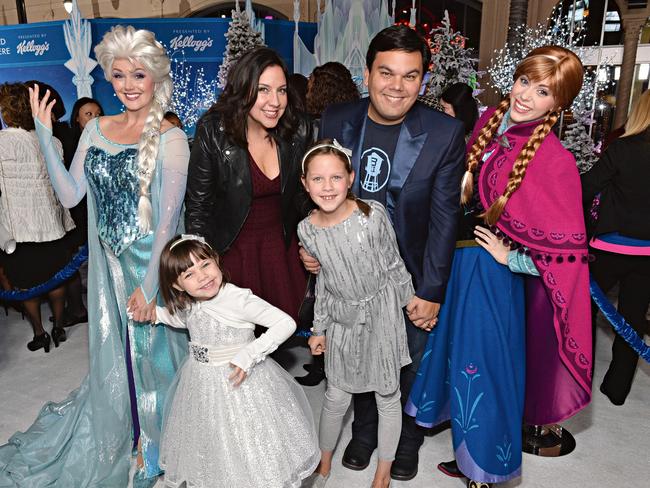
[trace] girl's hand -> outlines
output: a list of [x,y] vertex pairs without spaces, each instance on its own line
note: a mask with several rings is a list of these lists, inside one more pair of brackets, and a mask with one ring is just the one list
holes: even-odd
[[476,236],[476,242],[495,258],[497,262],[503,265],[507,265],[508,254],[511,250],[509,246],[505,245],[497,236],[488,229],[480,226],[476,226],[474,232]]
[[240,386],[242,382],[247,378],[247,374],[244,370],[237,366],[232,363],[230,363],[231,368],[233,368],[233,372],[229,375],[229,380],[231,380],[233,386],[236,387]]
[[30,104],[33,117],[38,120],[46,127],[52,131],[52,109],[56,102],[56,98],[48,102],[50,95],[49,88],[45,93],[42,99],[39,102],[39,87],[37,83],[32,87],[28,87],[30,98]]
[[324,335],[320,336],[315,336],[313,335],[309,337],[308,342],[312,355],[321,355],[325,352],[326,348],[326,338]]
[[435,302],[431,302],[420,298],[414,295],[406,306],[406,313],[410,321],[417,327],[428,332],[429,332],[437,325],[438,319],[437,317],[440,309],[440,304]]
[[155,309],[156,302],[152,299],[151,303],[147,303],[142,291],[139,286],[137,287],[127,302],[127,309],[134,321],[139,322],[154,322],[156,318]]
[[306,270],[310,273],[314,274],[318,274],[320,270],[320,262],[315,258],[308,253],[302,246],[300,243],[299,252],[299,256]]

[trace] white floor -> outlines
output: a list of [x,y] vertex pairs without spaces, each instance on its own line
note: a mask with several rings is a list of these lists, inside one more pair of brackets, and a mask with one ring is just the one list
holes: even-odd
[[[564,425],[576,437],[577,447],[573,454],[560,458],[546,458],[524,455],[522,479],[502,486],[513,487],[548,488],[571,487],[613,487],[620,488],[649,486],[650,460],[650,365],[644,363],[640,365],[631,394],[624,406],[614,407],[597,389],[610,357],[611,331],[601,322],[598,335],[594,396],[592,404]],[[30,326],[16,312],[10,311],[7,317],[0,308],[0,444],[4,443],[14,432],[28,427],[46,401],[59,401],[66,397],[67,393],[79,385],[88,368],[87,345],[87,328],[85,324],[68,329],[68,341],[46,354],[42,351],[29,352],[24,345],[31,339]],[[421,452],[418,476],[409,482],[392,482],[394,488],[464,487],[461,480],[446,477],[436,469],[437,462],[452,459],[450,434],[448,430],[426,440]],[[334,468],[327,488],[369,488],[374,468],[373,464],[363,472],[350,471],[339,464],[343,449],[350,437],[350,428],[346,426],[335,459]],[[304,374],[300,366],[307,360],[307,349],[296,347],[289,350],[294,374]],[[322,385],[305,389],[317,419],[324,390]],[[43,317],[49,316],[49,310],[43,306]]]

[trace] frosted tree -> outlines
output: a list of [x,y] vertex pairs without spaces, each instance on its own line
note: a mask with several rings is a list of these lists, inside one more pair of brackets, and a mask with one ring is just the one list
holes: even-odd
[[228,73],[232,65],[245,53],[256,47],[265,45],[261,34],[252,28],[248,16],[245,11],[241,12],[238,1],[236,4],[236,9],[231,12],[232,18],[225,36],[227,40],[227,43],[222,64],[220,67],[218,75],[218,85],[222,90],[226,85]]
[[569,124],[562,140],[562,145],[574,155],[579,172],[583,173],[589,170],[598,159],[598,156],[594,142],[589,134],[586,126],[579,120]]
[[213,105],[216,101],[217,84],[213,77],[207,77],[202,67],[196,68],[190,63],[185,60],[184,52],[178,58],[174,52],[171,56],[172,62],[172,70],[171,74],[174,84],[174,89],[170,105],[170,110],[176,113],[185,126],[189,128],[195,125],[203,113]]
[[430,44],[432,55],[432,64],[429,72],[426,93],[422,98],[426,104],[428,99],[432,104],[442,93],[447,87],[456,82],[466,83],[474,89],[476,96],[479,92],[478,76],[482,74],[477,71],[478,61],[472,49],[466,47],[466,38],[459,32],[453,30],[449,18],[448,12],[446,10],[441,26],[432,30]]

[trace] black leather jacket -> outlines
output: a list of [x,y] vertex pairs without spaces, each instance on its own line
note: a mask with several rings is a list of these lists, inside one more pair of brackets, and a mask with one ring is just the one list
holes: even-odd
[[[252,182],[250,172],[248,151],[228,140],[218,113],[211,111],[202,117],[197,127],[189,163],[186,198],[185,227],[187,232],[204,236],[213,248],[220,254],[228,250],[239,233],[248,215],[252,201]],[[281,206],[285,243],[288,247],[296,230],[298,222],[304,215],[300,208],[300,177],[301,173],[300,164],[307,145],[311,143],[313,136],[313,126],[306,118],[301,120],[298,128],[290,140],[277,140],[277,147],[280,166]]]

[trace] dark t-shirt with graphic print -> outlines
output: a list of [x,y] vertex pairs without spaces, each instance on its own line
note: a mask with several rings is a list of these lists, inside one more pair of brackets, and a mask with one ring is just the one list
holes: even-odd
[[376,200],[386,206],[386,193],[393,163],[393,158],[402,124],[387,125],[379,124],[367,117],[358,177],[359,178],[359,198]]

